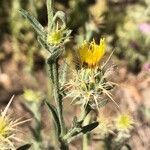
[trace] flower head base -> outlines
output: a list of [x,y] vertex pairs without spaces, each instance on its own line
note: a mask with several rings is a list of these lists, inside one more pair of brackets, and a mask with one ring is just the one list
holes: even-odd
[[30,120],[26,120],[22,121],[20,119],[14,120],[9,116],[11,115],[7,115],[7,111],[13,99],[13,96],[4,110],[5,111],[1,112],[0,117],[0,148],[1,146],[2,150],[6,150],[10,149],[12,150],[16,150],[15,146],[14,145],[14,141],[18,141],[22,140],[16,137],[16,133],[17,129],[16,128],[17,126],[26,122]]
[[59,25],[57,21],[56,26],[52,27],[51,31],[47,36],[47,43],[51,45],[52,46],[59,46],[60,44],[64,44],[68,42],[70,38],[71,30],[67,30],[67,29],[63,27],[59,27]]
[[117,130],[120,131],[128,132],[129,130],[133,128],[133,124],[134,124],[132,117],[127,114],[122,114],[118,116],[115,123],[116,127]]
[[[98,68],[91,69],[89,68],[85,69],[85,68],[80,69],[82,70],[78,70],[78,72],[74,74],[74,78],[73,80],[69,80],[71,81],[65,85],[67,92],[67,96],[65,97],[72,97],[74,102],[77,104],[82,104],[83,106],[88,104],[93,108],[97,108],[101,105],[101,101],[104,99],[105,95],[110,98],[111,97],[110,90],[113,89],[114,85],[110,82],[109,83],[105,77],[105,75],[104,71]],[[70,90],[67,90],[68,89]]]
[[104,38],[100,40],[100,44],[98,45],[96,44],[94,40],[90,43],[90,44],[85,41],[81,47],[79,49],[79,54],[80,60],[82,65],[86,64],[89,68],[97,66],[99,62],[102,58],[104,56],[106,49],[106,45],[105,40]]

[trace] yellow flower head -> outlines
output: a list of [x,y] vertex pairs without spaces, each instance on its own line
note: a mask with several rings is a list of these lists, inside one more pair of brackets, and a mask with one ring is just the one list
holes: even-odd
[[94,40],[90,43],[88,43],[85,41],[83,45],[79,48],[79,54],[80,60],[82,64],[83,66],[83,64],[87,64],[87,65],[89,68],[94,67],[97,65],[104,55],[106,50],[106,45],[105,40],[103,37],[100,41],[100,43],[101,44],[97,45]]
[[47,40],[48,43],[52,45],[56,45],[61,43],[63,38],[63,32],[61,30],[57,30],[52,32],[50,33],[52,34],[48,35]]
[[120,131],[128,131],[133,128],[133,126],[134,122],[131,116],[127,114],[122,114],[118,116],[115,123],[116,123],[116,128]]

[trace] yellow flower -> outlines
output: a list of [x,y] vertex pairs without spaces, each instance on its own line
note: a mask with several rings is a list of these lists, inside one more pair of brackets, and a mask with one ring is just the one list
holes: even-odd
[[16,150],[15,146],[14,145],[14,140],[19,141],[22,139],[17,138],[16,133],[17,130],[16,127],[21,124],[25,122],[30,121],[28,120],[21,121],[20,119],[14,120],[9,116],[11,115],[7,115],[7,112],[10,105],[13,99],[13,97],[12,97],[8,104],[4,110],[4,111],[1,112],[0,117],[0,147],[2,150],[6,150],[10,149],[11,150]]
[[118,129],[120,131],[127,131],[127,132],[131,129],[133,128],[133,124],[134,124],[133,120],[131,116],[127,114],[120,114],[117,118],[115,124],[116,122],[116,129]]
[[97,65],[104,55],[106,50],[106,45],[105,40],[104,38],[100,40],[100,44],[98,45],[96,44],[94,40],[90,43],[88,43],[85,41],[83,45],[79,48],[79,55],[82,65],[85,64],[89,67],[89,68],[94,67]]
[[57,30],[52,32],[50,33],[52,34],[48,35],[47,40],[48,43],[52,45],[55,45],[60,44],[63,38],[63,32],[61,30]]

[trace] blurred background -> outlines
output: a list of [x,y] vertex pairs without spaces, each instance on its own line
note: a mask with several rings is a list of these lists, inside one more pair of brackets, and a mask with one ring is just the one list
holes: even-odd
[[[72,42],[70,47],[75,48],[82,43],[85,39],[91,41],[94,37],[98,43],[100,38],[101,37],[105,37],[107,42],[107,53],[109,54],[114,50],[113,56],[111,60],[111,65],[115,68],[111,79],[120,85],[114,90],[114,99],[119,105],[122,111],[127,111],[132,114],[136,121],[136,126],[132,133],[129,142],[132,148],[136,150],[150,150],[150,68],[150,0],[55,0],[55,10],[61,10],[68,14],[68,28],[72,30]],[[47,23],[46,0],[0,0],[0,108],[3,109],[11,98],[11,96],[15,94],[15,99],[9,110],[19,117],[23,114],[25,118],[33,117],[31,112],[28,108],[27,101],[33,100],[42,101],[46,97],[51,97],[51,88],[47,73],[46,62],[45,64],[46,53],[40,46],[37,41],[36,34],[28,22],[22,17],[18,11],[20,8],[24,8],[34,15],[46,29]],[[41,101],[40,103],[40,110],[42,113],[42,121],[40,130],[46,133],[49,127],[52,129],[51,122],[45,122],[48,114],[44,105]],[[30,129],[36,123],[32,122],[28,126],[24,125],[21,129],[26,134],[20,135],[27,138],[31,136]],[[69,109],[65,110],[66,115],[65,119],[69,122],[71,120],[70,115],[73,111],[70,107],[70,102],[65,102]],[[115,107],[112,103],[109,107],[112,111],[105,109],[104,112],[110,116]],[[98,150],[97,142],[95,140],[91,148],[95,150]],[[77,114],[79,109],[74,108]],[[81,141],[78,140],[73,145]],[[77,146],[71,146],[74,148],[76,147],[81,148]]]

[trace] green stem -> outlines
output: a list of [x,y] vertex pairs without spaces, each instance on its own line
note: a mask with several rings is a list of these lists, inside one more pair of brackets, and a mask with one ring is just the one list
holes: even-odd
[[112,136],[110,135],[104,139],[104,149],[107,150],[112,150],[112,145],[111,147],[112,141]]
[[[89,150],[89,133],[87,133],[83,135],[83,150]],[[84,120],[83,124],[87,125],[88,124],[90,123],[91,116],[89,115],[88,114]]]
[[[50,61],[49,65],[50,67],[50,73],[53,79],[54,93],[54,97],[57,107],[56,106],[58,113],[58,115],[61,126],[61,136],[63,135],[65,130],[64,125],[63,113],[62,111],[63,109],[62,98],[60,94],[59,83],[58,68],[58,60],[56,57],[54,60]],[[53,17],[53,4],[54,6],[53,0],[47,0],[47,6],[48,22],[48,30],[49,34],[51,30],[51,25]]]
[[63,116],[63,111],[62,96],[60,94],[59,80],[58,75],[58,62],[56,62],[59,60],[55,60],[57,61],[53,63],[52,65],[53,79],[54,77],[53,81],[54,79],[53,83],[54,93],[54,97],[57,107],[56,106],[58,113],[58,115],[61,127],[61,135],[62,137],[65,133],[64,121]]
[[88,134],[84,134],[83,137],[83,150],[89,150],[89,145],[88,147],[89,142],[88,138]]
[[90,112],[92,110],[90,105],[88,103],[87,106],[83,109],[80,117],[79,116],[79,121],[77,121],[81,124],[82,124],[87,116]]
[[53,0],[47,0],[47,7],[48,21],[48,34],[49,34],[51,30],[51,26],[53,17],[53,4],[54,6]]
[[[58,54],[56,58],[55,57],[50,59],[48,64],[49,64],[50,69],[50,73],[52,80],[53,84],[53,88],[54,98],[56,103],[56,107],[58,114],[58,116],[61,128],[61,131],[59,139],[58,139],[60,143],[60,149],[63,150],[68,150],[68,145],[64,140],[63,142],[62,138],[65,134],[66,130],[65,132],[65,125],[63,115],[63,106],[62,97],[60,93],[59,77],[58,68]],[[54,6],[53,0],[47,0],[47,6],[48,22],[48,34],[50,34],[52,29],[53,12],[53,4]],[[55,56],[55,52],[53,50],[53,52]]]
[[[76,126],[74,126],[71,130],[70,129],[66,135],[64,135],[63,140],[68,142],[69,143],[73,137],[75,133],[76,135],[80,134],[81,130],[82,129],[80,129]],[[85,119],[92,109],[91,109],[90,105],[87,105],[85,109],[83,109],[83,113],[82,111],[81,115],[78,120],[78,126],[80,127],[84,121]]]
[[54,98],[56,105],[56,107],[57,111],[60,124],[61,131],[60,135],[58,139],[60,143],[60,149],[63,150],[68,150],[68,146],[67,143],[61,138],[66,134],[66,130],[63,116],[63,106],[62,97],[60,93],[59,77],[58,68],[58,58],[55,59],[57,60],[52,60],[48,62],[48,64],[50,68],[50,73],[53,85],[53,90]]
[[63,138],[63,140],[67,142],[68,144],[70,142],[72,137],[73,137],[74,134],[79,133],[81,133],[77,130],[79,129],[75,127],[70,130],[68,132]]

